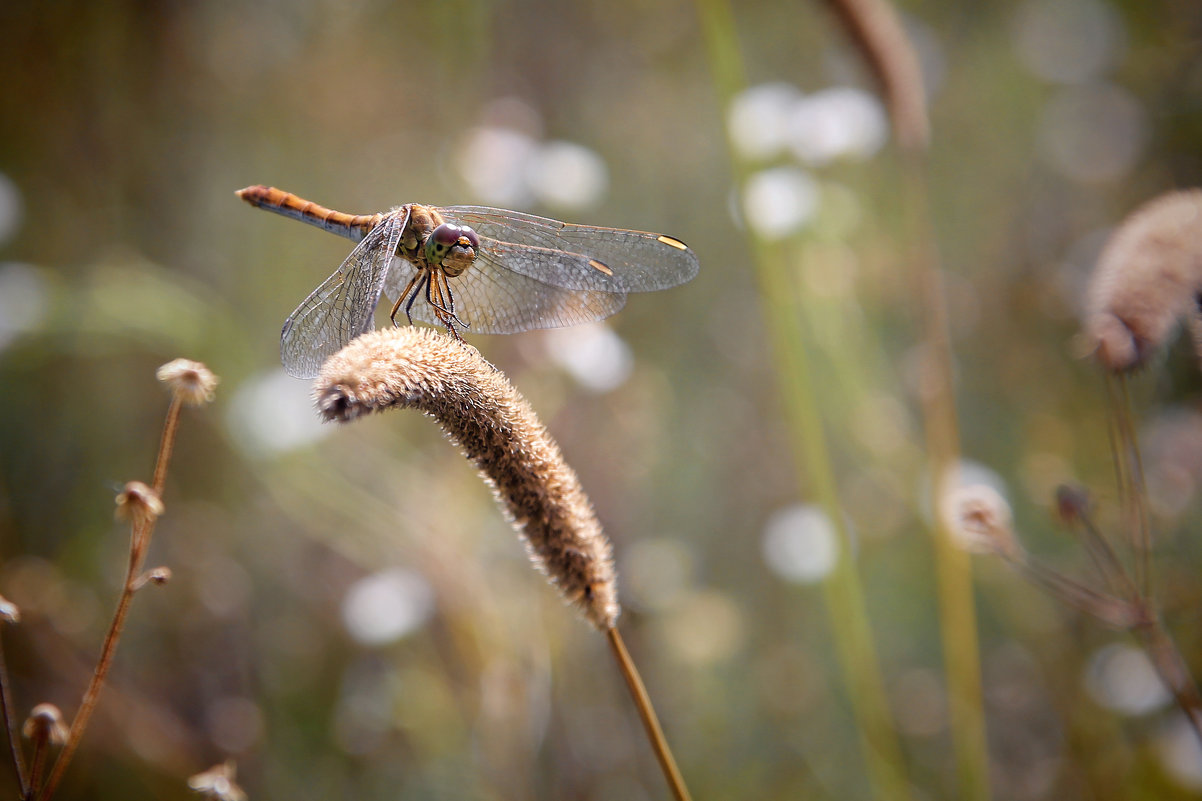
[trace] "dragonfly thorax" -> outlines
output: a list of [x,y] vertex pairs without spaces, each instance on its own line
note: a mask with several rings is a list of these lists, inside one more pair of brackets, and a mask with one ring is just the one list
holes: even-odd
[[[471,227],[446,222],[436,209],[412,203],[407,209],[408,219],[397,249],[397,255],[412,263],[421,273],[427,270],[437,270],[450,278],[458,277],[474,263],[479,247],[479,238]],[[405,213],[405,206],[397,213]]]

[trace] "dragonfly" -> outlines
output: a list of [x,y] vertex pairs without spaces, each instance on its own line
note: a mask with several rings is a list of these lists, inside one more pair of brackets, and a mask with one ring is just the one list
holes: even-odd
[[390,318],[395,326],[402,311],[407,320],[443,326],[458,340],[460,329],[489,335],[574,325],[606,318],[623,308],[628,293],[660,290],[688,282],[700,269],[695,253],[679,239],[658,233],[572,224],[520,212],[481,206],[438,207],[410,202],[382,213],[358,215],[335,211],[273,187],[250,186],[235,193],[247,203],[310,224],[358,243],[336,271],[310,294],[285,321],[281,337],[281,356],[286,372],[299,378],[313,378],[328,357],[374,325],[375,311],[383,294],[393,300]]

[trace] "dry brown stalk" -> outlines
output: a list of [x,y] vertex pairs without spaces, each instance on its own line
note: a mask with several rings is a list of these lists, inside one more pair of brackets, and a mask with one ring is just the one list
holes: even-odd
[[126,576],[120,597],[101,650],[101,654],[77,711],[65,736],[65,742],[44,784],[39,787],[35,777],[31,777],[28,793],[37,801],[48,801],[53,795],[75,752],[98,701],[113,660],[134,594],[149,581],[161,584],[170,574],[159,567],[144,576],[142,569],[157,519],[163,512],[161,496],[176,435],[181,407],[199,405],[210,401],[218,379],[202,363],[183,360],[176,360],[160,368],[155,375],[173,391],[156,460],[153,483],[150,487],[141,482],[129,482],[117,497],[117,516],[131,523],[130,550]]
[[1156,611],[1153,599],[1137,585],[1092,520],[1088,495],[1078,487],[1062,487],[1057,490],[1056,507],[1062,521],[1080,531],[1090,554],[1112,591],[1106,592],[1093,589],[1035,560],[1020,544],[1013,530],[1011,511],[1005,499],[991,488],[976,484],[949,493],[941,508],[959,546],[972,552],[998,555],[1026,579],[1066,605],[1088,614],[1108,626],[1128,632],[1138,638],[1146,654],[1196,734],[1202,741],[1202,696],[1181,654]]
[[34,750],[29,777],[30,786],[37,787],[40,781],[42,772],[51,747],[63,745],[67,739],[68,731],[60,711],[56,705],[43,703],[34,707],[24,724],[22,734],[33,742]]
[[1175,332],[1178,319],[1194,317],[1198,310],[1198,297],[1202,289],[1202,189],[1169,192],[1141,206],[1122,221],[1101,252],[1089,289],[1086,328],[1087,345],[1105,368],[1117,372],[1138,367]]
[[530,558],[569,602],[577,606],[594,626],[603,631],[614,625],[620,613],[610,546],[574,471],[565,463],[559,448],[509,381],[471,346],[426,328],[404,327],[377,331],[360,337],[327,361],[315,384],[315,399],[325,420],[350,421],[368,413],[393,408],[416,408],[437,420],[447,434],[475,464],[527,545]]
[[404,327],[373,331],[354,340],[325,363],[313,387],[316,403],[325,420],[345,421],[390,408],[415,408],[434,418],[480,472],[525,543],[531,560],[607,639],[634,700],[660,767],[677,801],[689,801],[690,796],[669,749],[648,696],[615,625],[620,612],[610,546],[574,471],[565,463],[559,448],[508,379],[469,345],[428,328]]
[[885,0],[828,0],[828,4],[837,16],[879,84],[886,101],[898,145],[907,152],[924,152],[929,145],[930,132],[924,83],[917,55],[894,8]]
[[[0,711],[3,715],[9,741],[10,753],[16,773],[22,800],[28,796],[30,787],[25,760],[17,738],[16,715],[15,708],[11,695],[11,686],[2,644],[2,638],[0,638]],[[0,621],[16,625],[20,619],[20,612],[16,605],[0,596]]]

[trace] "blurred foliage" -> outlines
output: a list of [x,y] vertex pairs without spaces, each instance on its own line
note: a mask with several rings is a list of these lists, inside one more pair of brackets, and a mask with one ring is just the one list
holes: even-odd
[[[608,168],[605,198],[574,210],[531,202],[527,210],[585,222],[671,232],[698,252],[703,273],[680,290],[633,298],[612,324],[634,356],[629,378],[608,392],[590,391],[550,356],[553,332],[471,339],[531,400],[580,474],[616,547],[626,610],[621,625],[698,798],[865,798],[867,787],[816,587],[783,580],[763,556],[764,524],[799,498],[743,231],[733,219],[725,124],[689,3],[280,2],[0,4],[0,171],[19,206],[1,209],[0,340],[0,589],[25,615],[3,634],[20,710],[46,700],[74,713],[116,596],[128,541],[109,504],[126,479],[147,479],[167,399],[153,369],[177,355],[204,361],[223,378],[215,406],[186,413],[149,564],[172,567],[172,583],[140,593],[105,696],[58,798],[189,798],[184,778],[232,756],[250,798],[658,798],[663,788],[605,644],[535,576],[484,487],[426,419],[402,413],[308,434],[305,384],[280,380],[276,348],[280,321],[349,251],[344,241],[245,206],[232,191],[266,182],[345,211],[374,212],[405,202],[483,203],[459,169],[472,132],[520,101],[526,134],[587,146]],[[947,274],[964,453],[1003,481],[1025,543],[1067,571],[1088,576],[1088,560],[1049,514],[1055,484],[1072,478],[1095,489],[1103,525],[1118,530],[1101,379],[1073,350],[1084,281],[1105,230],[1150,195],[1202,181],[1202,10],[1195,2],[1098,2],[1119,22],[1121,38],[1089,86],[1119,87],[1135,106],[1134,153],[1111,172],[1088,171],[1111,151],[1089,149],[1114,126],[1098,125],[1064,145],[1053,111],[1074,86],[1034,74],[1015,46],[1031,4],[912,2],[901,7],[932,70],[932,218]],[[808,167],[823,203],[783,263],[810,288],[806,327],[885,677],[913,781],[925,798],[954,798],[917,409],[918,325],[898,262],[903,221],[896,155],[886,148],[870,158]],[[992,782],[998,798],[1181,798],[1202,793],[1202,754],[1163,701],[1125,713],[1098,702],[1099,649],[1126,640],[1050,600],[993,561],[979,561],[976,576]],[[1179,345],[1134,381],[1158,533],[1158,585],[1169,625],[1196,674],[1202,671],[1198,523],[1202,428],[1195,360]],[[805,92],[868,82],[821,4],[748,1],[733,9],[751,83],[787,81]],[[356,641],[342,620],[345,598],[365,575],[405,569],[429,585],[429,616],[387,645]],[[1097,160],[1065,168],[1063,148]]]

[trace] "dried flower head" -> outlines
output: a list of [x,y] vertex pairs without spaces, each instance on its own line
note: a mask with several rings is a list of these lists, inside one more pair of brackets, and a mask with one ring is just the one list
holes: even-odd
[[837,16],[878,83],[887,105],[898,144],[906,151],[919,151],[927,149],[930,134],[925,87],[917,55],[893,5],[885,0],[828,0],[828,4]]
[[199,406],[212,401],[219,379],[202,363],[181,358],[172,361],[160,367],[156,372],[156,378],[169,386],[174,394],[185,404],[191,406]]
[[19,608],[13,603],[6,598],[0,595],[0,620],[8,623],[15,624],[20,621],[20,615]]
[[945,522],[956,543],[965,550],[975,553],[990,553],[1013,559],[1020,557],[1022,550],[1013,531],[1011,510],[1009,504],[999,492],[988,485],[979,484],[955,488],[946,495],[942,507]]
[[1087,490],[1079,485],[1058,485],[1055,494],[1056,515],[1062,523],[1069,526],[1074,525],[1090,512],[1090,496]]
[[217,801],[246,801],[247,795],[236,782],[236,764],[231,759],[213,767],[188,779],[188,786],[205,797]]
[[140,481],[131,481],[126,484],[123,490],[116,497],[116,508],[115,515],[118,520],[127,521],[139,526],[152,522],[164,513],[164,505],[156,492],[150,487]]
[[149,570],[143,573],[136,578],[133,584],[133,588],[135,591],[150,583],[161,586],[167,583],[172,577],[172,572],[169,567],[161,566]]
[[1086,333],[1087,345],[1105,367],[1118,373],[1141,365],[1155,349],[1162,347],[1175,329],[1179,318],[1198,314],[1197,298],[1202,288],[1202,189],[1168,193],[1148,202],[1127,217],[1110,237],[1101,254],[1089,288]]
[[531,559],[569,601],[578,606],[591,623],[602,630],[613,627],[619,613],[611,548],[574,471],[565,463],[559,448],[506,377],[470,346],[428,328],[402,327],[371,332],[360,337],[327,360],[315,384],[315,396],[320,412],[326,420],[350,421],[370,412],[393,408],[416,408],[434,418],[477,467],[526,544]]
[[36,742],[46,742],[52,745],[59,746],[66,742],[68,735],[68,729],[64,722],[62,714],[58,707],[49,703],[43,703],[34,707],[29,716],[24,723],[22,730],[23,736]]

